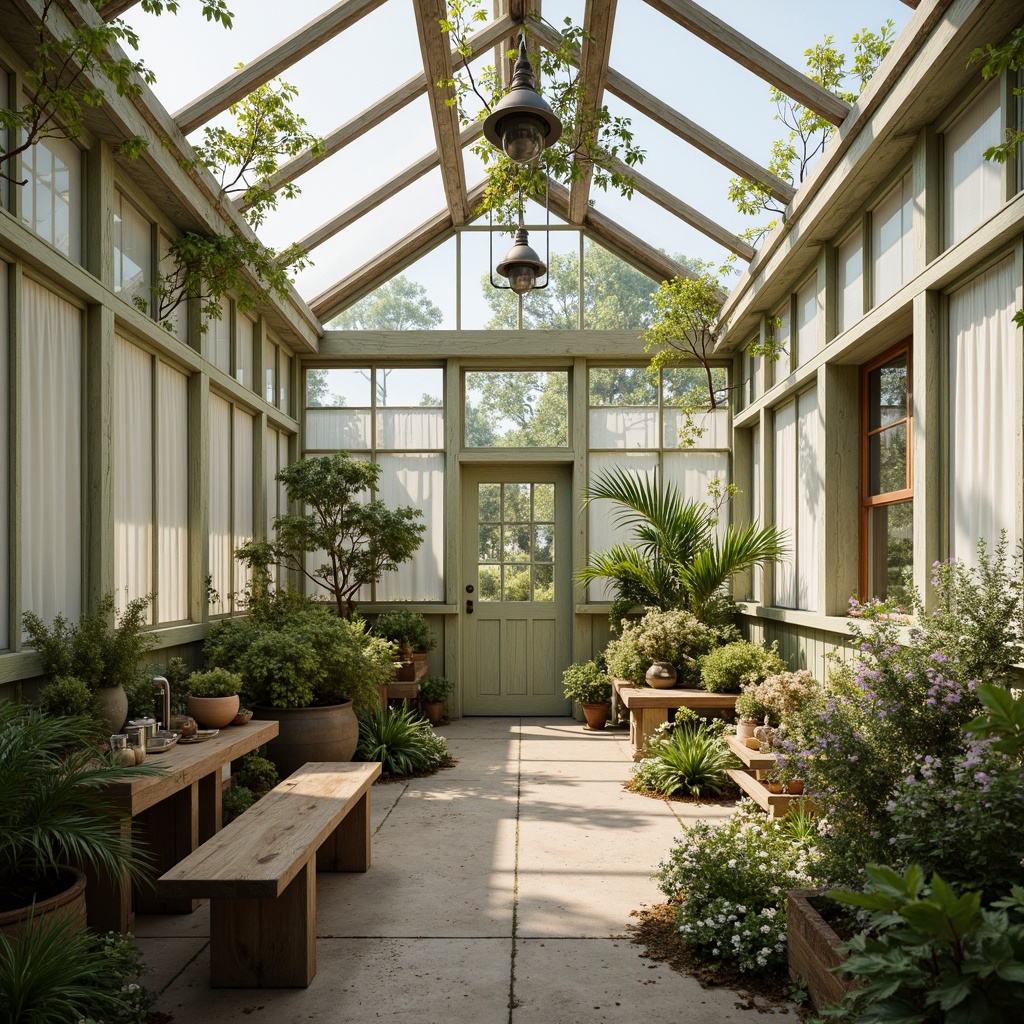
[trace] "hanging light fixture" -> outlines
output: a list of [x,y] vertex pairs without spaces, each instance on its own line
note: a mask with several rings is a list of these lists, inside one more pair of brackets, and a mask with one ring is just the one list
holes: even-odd
[[[495,106],[484,122],[483,131],[486,138],[516,164],[525,165],[539,158],[545,149],[557,142],[562,133],[562,124],[546,102],[536,91],[536,82],[527,53],[525,34],[521,34],[518,55],[509,91]],[[498,274],[508,280],[508,285],[499,284],[491,274],[491,284],[498,288],[509,288],[520,297],[526,295],[536,287],[537,280],[547,274],[547,266],[531,246],[520,209],[520,220],[512,248],[496,268]],[[548,209],[547,194],[544,205]]]
[[538,158],[544,149],[557,142],[562,133],[562,124],[546,102],[537,92],[535,78],[527,53],[525,34],[520,35],[519,53],[509,91],[495,106],[483,123],[483,131],[486,138],[517,164],[527,164]]

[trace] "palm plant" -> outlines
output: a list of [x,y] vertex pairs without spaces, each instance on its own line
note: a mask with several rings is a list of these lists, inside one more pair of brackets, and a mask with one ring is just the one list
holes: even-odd
[[607,578],[615,585],[618,608],[637,606],[689,610],[705,621],[715,618],[715,605],[726,582],[735,574],[777,559],[784,551],[784,531],[772,524],[762,526],[755,522],[743,527],[728,526],[720,534],[717,509],[703,502],[685,499],[675,484],[659,484],[657,474],[635,474],[617,466],[596,476],[587,490],[586,502],[607,498],[618,506],[613,513],[615,524],[633,529],[634,544],[614,544],[610,549],[594,552],[577,576],[583,582]]

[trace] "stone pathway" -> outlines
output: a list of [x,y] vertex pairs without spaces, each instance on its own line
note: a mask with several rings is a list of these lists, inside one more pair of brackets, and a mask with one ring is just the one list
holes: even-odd
[[136,935],[152,972],[146,984],[160,993],[155,1009],[172,1014],[177,1024],[321,1022],[339,1024],[385,1021],[425,1024],[709,1024],[752,1019],[731,990],[703,990],[697,982],[644,957],[626,935],[632,909],[663,899],[650,875],[668,851],[682,819],[727,817],[731,808],[662,802],[631,794],[622,788],[631,760],[627,734],[620,729],[590,734],[571,719],[463,719],[440,729],[459,764],[432,777],[372,788],[373,866],[366,875],[318,875],[317,976],[307,990],[214,990],[209,987],[208,908],[180,917],[139,917]]

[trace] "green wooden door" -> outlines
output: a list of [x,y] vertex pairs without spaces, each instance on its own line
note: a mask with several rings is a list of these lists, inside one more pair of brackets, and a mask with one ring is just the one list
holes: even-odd
[[571,475],[568,467],[556,466],[463,467],[463,568],[462,617],[464,693],[464,713],[471,715],[568,715],[570,705],[562,695],[561,675],[571,658],[572,601],[570,550]]

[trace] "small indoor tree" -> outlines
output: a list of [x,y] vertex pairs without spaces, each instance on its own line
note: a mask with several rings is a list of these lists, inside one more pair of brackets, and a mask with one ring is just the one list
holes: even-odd
[[[351,618],[354,608],[354,596],[362,586],[379,581],[384,572],[391,571],[410,558],[422,542],[426,527],[417,521],[423,511],[406,505],[390,510],[380,498],[367,500],[375,488],[381,471],[379,466],[362,459],[352,459],[345,453],[304,459],[280,471],[276,478],[286,486],[289,502],[307,511],[275,517],[277,540],[273,550],[278,565],[300,572],[335,598],[340,616]],[[316,569],[307,565],[306,554],[319,553],[324,559]]]

